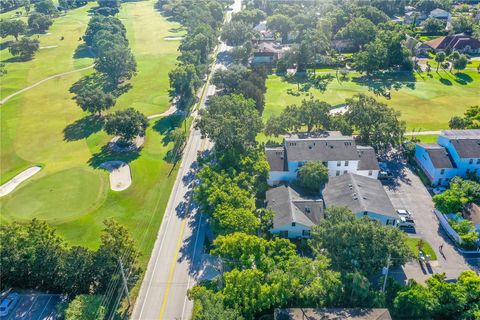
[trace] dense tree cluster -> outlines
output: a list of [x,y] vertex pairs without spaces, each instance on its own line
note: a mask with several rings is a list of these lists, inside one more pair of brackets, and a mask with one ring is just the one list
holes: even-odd
[[273,116],[268,119],[265,128],[265,133],[270,136],[277,136],[288,133],[297,131],[306,130],[306,132],[328,130],[337,130],[346,135],[351,135],[354,130],[358,133],[357,140],[363,144],[374,146],[377,149],[390,146],[399,145],[402,141],[403,135],[405,131],[405,122],[400,120],[400,113],[371,97],[361,94],[345,101],[348,108],[346,114],[331,115],[329,112],[332,107],[325,102],[321,102],[317,100],[303,100],[300,106],[292,105],[285,108],[279,116]]
[[201,81],[207,72],[209,63],[211,62],[210,55],[217,43],[218,31],[223,19],[224,10],[226,4],[215,0],[211,1],[202,0],[200,1],[194,1],[182,0],[178,1],[168,0],[159,0],[156,5],[164,14],[181,23],[188,29],[188,32],[182,40],[180,47],[180,56],[176,59],[179,61],[176,67],[169,72],[170,86],[178,107],[185,110],[189,108],[194,103],[196,90],[200,87]]
[[456,282],[447,281],[445,274],[436,274],[426,281],[426,286],[419,284],[414,281],[410,281],[406,287],[400,289],[396,289],[396,295],[392,303],[392,313],[399,319],[456,319],[463,320],[480,318],[480,277],[473,271],[465,271],[461,273]]
[[227,69],[221,69],[215,72],[212,82],[216,87],[222,90],[222,94],[240,94],[247,98],[254,100],[257,109],[260,114],[263,112],[264,106],[264,95],[266,91],[266,87],[265,82],[267,75],[265,70],[261,68],[251,70],[244,66],[239,64],[233,64]]
[[130,276],[129,286],[133,286],[139,277],[140,270],[137,266],[137,261],[139,254],[134,243],[127,230],[111,219],[104,221],[105,227],[101,236],[101,241],[99,249],[95,251],[82,247],[75,246],[71,247],[66,244],[65,240],[58,235],[55,230],[43,222],[33,220],[26,224],[16,222],[0,225],[0,239],[2,244],[0,248],[1,276],[2,285],[20,288],[43,290],[67,294],[72,297],[79,294],[104,293],[111,281],[120,277],[118,270],[118,259],[121,259],[124,266]]
[[480,129],[480,106],[472,106],[468,108],[463,117],[457,116],[452,117],[449,122],[449,127],[453,129]]
[[52,19],[49,16],[42,13],[36,12],[34,12],[29,15],[28,20],[28,27],[32,32],[37,33],[42,33],[46,32],[53,23]]

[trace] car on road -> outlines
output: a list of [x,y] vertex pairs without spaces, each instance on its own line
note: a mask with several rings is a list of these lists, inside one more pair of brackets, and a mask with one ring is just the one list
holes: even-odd
[[0,304],[0,316],[2,316],[3,317],[8,315],[10,311],[14,308],[15,304],[18,302],[19,296],[18,294],[14,293],[10,293],[7,297],[2,300]]
[[444,187],[436,187],[432,189],[432,192],[436,195],[444,192],[445,190],[446,192],[446,188]]
[[396,211],[397,213],[400,217],[411,218],[412,216],[410,212],[408,210],[404,209],[397,209]]
[[415,223],[413,219],[408,217],[400,217],[400,219],[398,221],[398,227],[403,228],[415,228]]

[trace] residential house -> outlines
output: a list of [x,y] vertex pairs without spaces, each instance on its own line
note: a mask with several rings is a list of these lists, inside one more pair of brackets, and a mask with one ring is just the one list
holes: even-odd
[[433,186],[437,186],[448,185],[453,177],[458,176],[466,178],[471,174],[479,176],[480,170],[480,129],[474,130],[447,130],[441,131],[436,144],[416,144],[415,157],[417,164],[421,167]]
[[379,221],[381,224],[395,226],[399,217],[382,185],[380,181],[356,174],[348,173],[344,175],[330,178],[322,193],[325,206],[328,208],[333,206],[338,207],[347,207],[359,218],[366,216],[372,219]]
[[430,18],[434,18],[436,19],[448,21],[450,20],[452,15],[449,12],[439,8],[432,10],[429,15]]
[[464,53],[472,54],[476,54],[480,53],[480,41],[477,40],[468,35],[462,34],[457,34],[444,37],[440,37],[424,43],[429,47],[435,52],[445,52],[458,51]]
[[288,309],[274,309],[274,320],[393,320],[387,308],[323,308],[319,309],[307,308],[292,308]]
[[428,57],[428,52],[432,50],[431,48],[415,38],[408,35],[406,35],[406,39],[403,42],[403,44],[412,54],[413,55],[417,57]]
[[334,39],[331,44],[333,49],[340,53],[351,52],[355,50],[355,47],[352,40],[348,39]]
[[256,51],[254,52],[253,57],[251,63],[253,66],[257,66],[262,65],[269,67],[274,67],[279,59],[281,59],[290,48],[283,46],[277,42],[269,41],[265,41],[259,43],[256,47]]
[[302,238],[309,237],[311,227],[318,224],[324,215],[323,207],[324,208],[323,202],[319,196],[313,196],[301,195],[291,187],[286,185],[280,185],[267,191],[266,196],[266,207],[270,209],[274,212],[273,222],[273,226],[270,232],[285,238]]
[[267,28],[267,21],[261,21],[260,23],[256,25],[253,29],[254,33],[254,37],[253,38],[254,42],[273,41],[275,41],[275,37],[274,33]]
[[405,13],[404,18],[403,20],[404,24],[411,24],[415,23],[416,26],[420,25],[421,23],[427,19],[427,18],[426,14],[416,11],[409,11]]
[[299,168],[309,161],[322,161],[327,168],[330,176],[340,176],[349,172],[375,179],[377,179],[380,170],[374,149],[367,146],[357,146],[352,136],[345,136],[336,131],[328,131],[330,132],[298,133],[285,136],[284,146],[279,147],[265,148],[266,158],[270,165],[270,173],[268,181],[269,185],[277,185],[281,182],[291,182],[297,178],[297,173]]

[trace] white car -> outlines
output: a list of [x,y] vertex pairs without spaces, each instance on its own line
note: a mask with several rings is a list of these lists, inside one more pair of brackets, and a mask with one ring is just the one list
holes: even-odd
[[412,217],[411,213],[407,210],[403,209],[397,209],[397,214],[401,217],[410,218]]
[[406,217],[400,217],[400,220],[398,220],[398,227],[403,228],[413,228],[415,227],[415,223],[413,219]]
[[5,298],[1,301],[0,306],[0,316],[7,316],[9,313],[13,308],[18,301],[19,297],[19,295],[15,293],[11,293]]
[[433,190],[432,190],[435,195],[442,193],[447,190],[446,189],[445,187],[435,187],[437,188],[433,188]]

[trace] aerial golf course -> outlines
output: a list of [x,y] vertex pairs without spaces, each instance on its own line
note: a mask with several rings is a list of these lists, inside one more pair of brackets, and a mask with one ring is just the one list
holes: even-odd
[[[1,222],[38,218],[52,224],[72,244],[96,247],[104,218],[114,218],[129,229],[144,254],[142,262],[146,262],[162,217],[175,177],[177,167],[163,159],[172,146],[167,136],[179,118],[174,116],[158,116],[170,108],[168,73],[175,63],[179,40],[165,40],[166,37],[177,37],[183,34],[180,25],[168,21],[156,10],[152,1],[124,3],[118,16],[126,27],[129,44],[137,62],[137,74],[130,80],[131,88],[118,99],[116,104],[108,113],[131,106],[147,116],[158,115],[150,120],[143,146],[138,152],[112,156],[103,147],[113,138],[101,130],[98,122],[81,110],[72,99],[71,86],[83,77],[92,73],[93,58],[80,39],[83,35],[90,17],[89,12],[93,4],[69,11],[64,15],[56,18],[48,33],[39,35],[40,49],[30,61],[16,61],[2,45],[1,62],[5,64],[7,72],[2,78],[0,100],[47,78],[52,78],[8,99],[0,107],[1,129],[1,184],[5,183],[24,170],[37,165],[43,167],[40,171],[17,187],[14,191],[0,198]],[[110,160],[121,160],[129,164],[133,183],[125,191],[117,192],[110,190],[109,172],[99,167],[101,163]],[[13,40],[6,37],[1,43]]]

